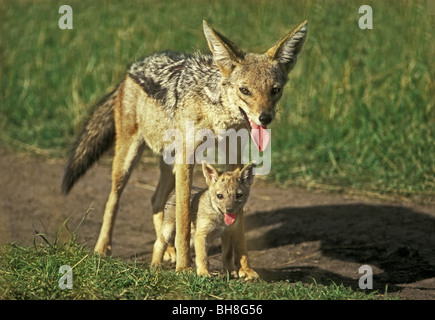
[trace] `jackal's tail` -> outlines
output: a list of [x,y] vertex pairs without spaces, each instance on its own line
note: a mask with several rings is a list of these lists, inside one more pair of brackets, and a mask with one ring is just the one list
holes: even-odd
[[116,89],[104,97],[96,106],[93,112],[85,124],[75,143],[70,156],[64,173],[62,185],[62,193],[67,194],[78,180],[100,157],[107,150],[113,145],[115,138],[114,107],[117,94],[120,87],[119,85]]

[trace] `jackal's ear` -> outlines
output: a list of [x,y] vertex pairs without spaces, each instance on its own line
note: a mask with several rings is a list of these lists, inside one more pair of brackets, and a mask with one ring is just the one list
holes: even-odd
[[233,42],[209,26],[207,22],[204,19],[203,23],[203,27],[204,33],[208,43],[209,47],[213,54],[215,62],[223,74],[224,75],[229,75],[232,71],[238,62],[244,59],[244,52],[238,48]]
[[243,167],[240,173],[241,182],[248,186],[252,185],[254,179],[253,168],[257,165],[253,162],[251,162],[249,163]]
[[204,177],[206,178],[206,182],[208,186],[212,185],[210,184],[216,182],[219,176],[219,172],[210,164],[205,161],[203,161],[202,164],[202,168]]
[[283,38],[278,44],[268,50],[266,53],[270,58],[279,62],[287,73],[293,69],[297,61],[297,57],[301,50],[305,41],[308,29],[308,21],[306,20],[290,33]]

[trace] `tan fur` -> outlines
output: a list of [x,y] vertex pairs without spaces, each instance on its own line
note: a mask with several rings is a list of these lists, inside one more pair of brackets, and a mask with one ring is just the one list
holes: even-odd
[[[196,257],[197,274],[202,276],[208,275],[207,242],[220,235],[222,239],[222,257],[223,267],[230,272],[234,271],[233,257],[236,267],[236,273],[247,280],[258,278],[257,273],[249,266],[246,243],[244,235],[244,217],[243,208],[247,201],[249,196],[250,187],[253,181],[252,164],[248,164],[242,170],[238,169],[220,174],[212,165],[203,163],[203,172],[207,182],[208,188],[193,195],[190,206],[192,219],[191,227]],[[176,221],[174,196],[169,200],[164,213],[163,222],[160,232],[154,245],[152,264],[155,266],[161,264],[164,252],[168,244],[172,242],[176,235],[175,228]],[[236,213],[236,220],[232,225],[226,225],[224,217],[225,213]]]
[[[170,142],[164,140],[164,133],[170,129],[176,129],[183,133],[185,147],[176,154],[181,164],[168,165],[161,159],[161,175],[157,189],[152,199],[153,217],[156,234],[160,233],[164,205],[175,186],[176,193],[176,255],[177,271],[189,267],[190,261],[189,245],[191,220],[189,203],[191,190],[193,165],[185,162],[186,156],[190,157],[200,142],[196,141],[193,150],[186,148],[186,121],[192,121],[196,129],[211,129],[218,137],[218,130],[251,128],[247,118],[259,125],[268,125],[275,117],[275,107],[282,94],[284,86],[288,79],[287,74],[293,68],[306,36],[307,26],[306,21],[264,54],[244,53],[229,40],[214,30],[204,21],[204,32],[213,55],[188,55],[166,52],[147,57],[132,64],[121,84],[98,106],[80,135],[65,171],[63,189],[66,194],[74,184],[111,144],[115,140],[115,152],[112,171],[112,188],[106,205],[102,226],[95,250],[103,255],[111,252],[112,234],[120,197],[135,164],[146,145],[160,156]],[[246,248],[241,248],[238,253],[238,263],[247,268]],[[238,232],[231,241],[243,243],[242,232]],[[242,219],[238,228],[244,228]]]

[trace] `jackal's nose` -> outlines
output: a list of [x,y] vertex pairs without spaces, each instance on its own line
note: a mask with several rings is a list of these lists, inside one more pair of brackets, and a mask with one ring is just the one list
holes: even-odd
[[262,125],[265,126],[269,124],[272,120],[272,115],[269,113],[263,112],[259,117],[259,119]]

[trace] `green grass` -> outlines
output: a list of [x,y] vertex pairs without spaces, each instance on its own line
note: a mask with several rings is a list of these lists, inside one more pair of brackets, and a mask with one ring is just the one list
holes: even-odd
[[51,156],[65,156],[70,145],[89,109],[111,86],[119,82],[128,64],[148,54],[166,49],[191,52],[197,50],[208,51],[201,29],[203,17],[246,50],[262,52],[271,46],[287,32],[305,19],[309,19],[309,37],[281,102],[279,116],[271,127],[273,136],[272,172],[268,177],[285,185],[316,187],[326,185],[331,188],[413,196],[434,196],[435,190],[435,70],[433,57],[435,50],[435,17],[426,14],[426,1],[367,1],[363,4],[372,4],[374,17],[374,30],[359,30],[359,4],[353,1],[218,1],[210,2],[182,0],[178,1],[100,1],[96,2],[68,1],[73,10],[73,30],[61,30],[58,26],[60,1],[3,1],[0,5],[0,100],[0,143],[16,150]]
[[[150,268],[148,264],[141,264],[136,261],[125,261],[109,257],[102,257],[85,249],[87,248],[73,240],[63,244],[36,244],[32,247],[24,247],[14,244],[0,245],[0,299],[31,299],[35,300],[44,299],[84,299],[88,300],[101,299],[145,299],[154,300],[169,299],[173,300],[184,299],[195,300],[202,299],[219,300],[224,299],[251,300],[305,299],[338,300],[361,299],[365,300],[382,299],[387,298],[374,291],[367,293],[332,283],[328,285],[319,285],[314,282],[309,284],[293,283],[286,281],[270,283],[261,280],[251,283],[247,283],[242,280],[232,279],[226,276],[199,277],[193,272],[176,273],[174,270]],[[60,289],[59,281],[63,274],[59,273],[59,269],[63,264],[72,267],[72,289]]]
[[[267,282],[261,279],[250,282],[234,278],[228,274],[208,277],[198,277],[194,271],[176,272],[171,267],[153,268],[148,264],[139,262],[135,259],[123,260],[109,256],[104,257],[88,249],[87,242],[78,242],[77,237],[80,226],[86,219],[88,212],[83,215],[82,219],[74,230],[69,227],[67,218],[51,240],[45,233],[35,232],[33,246],[24,247],[14,243],[0,245],[0,300],[63,300],[67,299],[78,300],[124,299],[133,300],[258,300],[363,300],[399,299],[398,297],[387,295],[387,289],[383,295],[376,290],[362,291],[336,284],[332,281],[328,284],[317,284],[315,280],[310,283],[284,281],[274,282]],[[61,289],[59,283],[66,272],[59,273],[62,266],[69,266],[72,270],[72,288]],[[66,231],[70,238],[61,242],[61,233]]]
[[405,195],[429,194],[433,196],[435,184],[435,69],[433,57],[435,51],[434,16],[426,15],[425,1],[401,2],[373,2],[374,30],[360,30],[357,25],[358,15],[353,14],[354,2],[341,3],[339,9],[336,2],[328,1],[324,15],[313,15],[307,47],[302,56],[288,94],[284,99],[280,120],[274,127],[274,177],[280,181],[306,185],[326,184],[353,189]]

